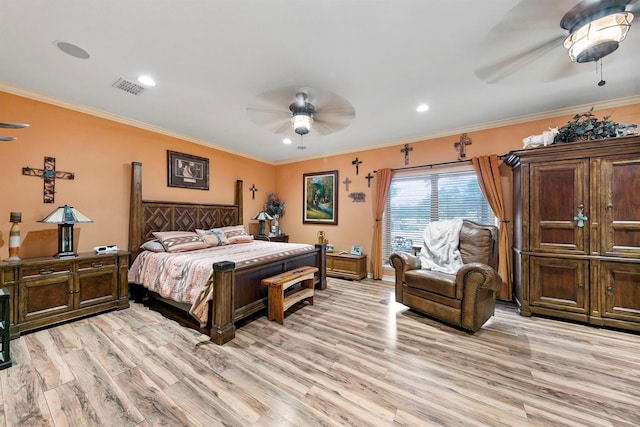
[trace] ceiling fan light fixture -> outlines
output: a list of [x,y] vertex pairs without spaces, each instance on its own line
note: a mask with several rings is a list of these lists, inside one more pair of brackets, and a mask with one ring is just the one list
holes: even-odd
[[309,133],[313,122],[313,119],[310,113],[301,111],[296,113],[292,116],[291,120],[295,133],[302,135]]
[[603,57],[608,55],[617,49],[620,43],[625,39],[633,19],[633,14],[628,12],[620,12],[607,15],[592,21],[571,32],[564,42],[564,47],[568,49],[569,55],[572,61],[581,63],[592,61],[597,61]]

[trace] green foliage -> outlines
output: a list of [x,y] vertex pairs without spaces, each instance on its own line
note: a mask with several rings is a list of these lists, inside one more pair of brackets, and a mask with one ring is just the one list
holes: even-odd
[[611,115],[604,116],[601,121],[592,113],[593,106],[588,112],[577,114],[563,126],[558,129],[558,133],[555,137],[554,142],[559,143],[612,138],[623,135],[629,131],[627,130],[637,128],[636,124],[627,125],[621,124],[610,120]]

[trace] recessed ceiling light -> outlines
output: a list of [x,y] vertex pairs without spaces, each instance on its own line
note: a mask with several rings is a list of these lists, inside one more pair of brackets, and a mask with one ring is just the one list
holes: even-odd
[[292,142],[292,140],[288,138],[287,138],[283,140],[283,143],[286,144],[291,144]]
[[429,108],[430,107],[426,104],[420,104],[416,109],[417,112],[426,112]]
[[69,55],[81,59],[88,59],[90,56],[88,52],[81,48],[73,44],[67,42],[61,41],[57,41],[55,44],[60,50]]
[[153,78],[147,75],[142,75],[138,77],[138,81],[142,84],[152,87],[156,85],[156,83],[153,79]]

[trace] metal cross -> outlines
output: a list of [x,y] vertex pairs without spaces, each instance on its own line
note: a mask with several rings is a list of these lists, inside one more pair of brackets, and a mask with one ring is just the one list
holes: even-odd
[[369,172],[367,176],[365,176],[365,180],[366,178],[368,182],[368,188],[370,188],[371,181],[375,176],[370,173]]
[[403,152],[405,157],[404,162],[405,165],[408,165],[409,161],[409,156],[408,158],[409,152],[413,150],[414,149],[407,144],[405,144],[403,149],[400,150],[400,152]]
[[460,138],[460,141],[454,143],[454,147],[458,153],[458,160],[462,160],[466,158],[466,154],[465,149],[466,145],[471,145],[472,143],[472,139],[468,137],[466,133],[463,133]]
[[345,184],[346,190],[347,191],[349,191],[349,184],[352,182],[347,176],[344,181],[341,183]]
[[352,162],[353,166],[354,164],[356,168],[356,175],[358,175],[359,171],[359,164],[360,164],[363,162],[359,160],[357,156]]
[[38,169],[27,167],[22,167],[22,175],[35,176],[43,178],[43,203],[54,203],[55,187],[55,178],[73,180],[75,177],[74,173],[70,172],[55,171],[55,158],[51,157],[44,157],[44,165],[43,169]]
[[252,185],[249,189],[252,193],[252,200],[256,199],[255,198],[255,192],[259,190],[255,187],[255,186],[253,183]]

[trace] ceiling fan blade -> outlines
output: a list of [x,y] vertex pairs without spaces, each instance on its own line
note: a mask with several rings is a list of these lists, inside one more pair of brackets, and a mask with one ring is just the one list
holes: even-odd
[[14,123],[8,122],[0,122],[0,128],[20,129],[24,128],[29,126],[29,124]]
[[330,128],[320,121],[317,121],[315,119],[312,125],[312,131],[316,131],[321,134],[326,136],[334,132],[334,130]]
[[281,134],[288,130],[288,129],[292,129],[292,125],[291,125],[290,121],[287,121],[274,130],[273,132],[277,134]]
[[10,137],[0,136],[0,141],[12,141],[16,139],[16,137]]
[[[474,71],[477,77],[489,83],[495,83],[502,80],[537,60],[554,49],[563,48],[562,42],[566,36],[560,35],[530,48],[504,58],[500,60],[478,68]],[[566,60],[570,61],[568,56]]]
[[355,117],[355,109],[350,106],[339,106],[341,107],[325,108],[318,110],[323,117],[336,117],[351,118]]

